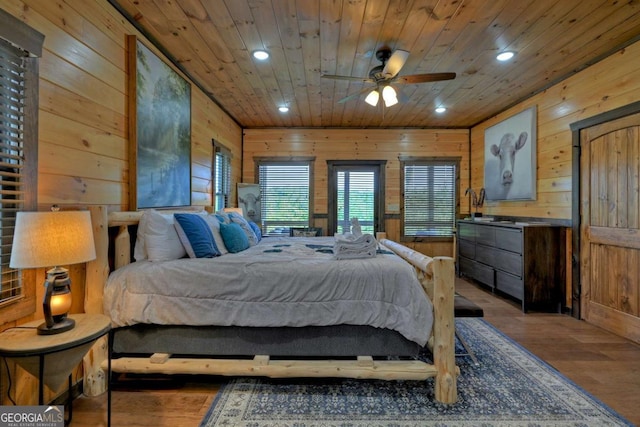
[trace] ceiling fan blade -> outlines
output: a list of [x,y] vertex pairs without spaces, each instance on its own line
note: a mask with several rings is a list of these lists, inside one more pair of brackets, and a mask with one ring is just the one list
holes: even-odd
[[325,78],[337,80],[342,80],[353,81],[369,83],[373,83],[376,82],[372,79],[367,77],[355,77],[351,76],[333,75],[324,74],[320,77]]
[[387,78],[392,78],[396,76],[404,65],[407,60],[409,56],[409,52],[404,50],[395,50],[390,57],[386,63],[383,70],[382,74]]
[[359,91],[341,99],[336,102],[340,104],[359,97],[365,93],[371,92],[371,91],[375,89],[376,88],[367,87],[365,87],[360,90]]
[[456,77],[456,73],[431,73],[427,74],[423,74],[400,76],[393,80],[399,83],[412,84],[450,80],[454,79]]

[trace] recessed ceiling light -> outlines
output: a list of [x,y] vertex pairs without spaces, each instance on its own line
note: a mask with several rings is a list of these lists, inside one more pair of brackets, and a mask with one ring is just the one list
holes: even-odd
[[435,112],[440,114],[446,112],[447,109],[444,107],[440,106],[435,109]]
[[507,61],[514,57],[515,53],[510,51],[504,51],[506,52],[502,52],[496,56],[496,59],[500,61]]
[[279,111],[283,113],[285,113],[289,111],[289,108],[286,106],[281,106],[280,108],[279,106]]
[[253,52],[254,59],[255,58],[262,61],[268,59],[269,57],[269,53],[263,50],[257,50]]

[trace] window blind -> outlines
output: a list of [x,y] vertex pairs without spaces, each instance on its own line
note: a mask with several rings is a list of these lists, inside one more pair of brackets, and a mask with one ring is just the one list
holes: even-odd
[[457,175],[455,163],[431,161],[404,165],[404,197],[403,236],[424,237],[431,236],[440,237],[451,236],[455,225],[456,203],[456,181]]
[[308,162],[269,162],[259,164],[259,183],[261,194],[261,213],[263,232],[267,234],[282,234],[289,235],[289,227],[308,227],[310,222],[310,166]]
[[25,81],[25,52],[5,41],[0,39],[0,274],[0,304],[6,303],[22,296],[22,287],[18,272],[9,267],[16,213],[23,207],[24,193],[21,184],[21,176],[24,162],[23,149],[24,145],[23,134],[24,125]]
[[216,211],[228,207],[230,191],[231,171],[231,157],[229,151],[214,144],[215,157],[214,172],[215,193],[214,198],[214,206]]

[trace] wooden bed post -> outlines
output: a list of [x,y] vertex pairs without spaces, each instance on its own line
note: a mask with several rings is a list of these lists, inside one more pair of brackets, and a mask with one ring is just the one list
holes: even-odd
[[431,263],[433,271],[433,304],[438,307],[434,309],[434,324],[433,328],[434,340],[433,353],[435,366],[438,372],[435,381],[435,398],[440,402],[449,404],[457,402],[457,372],[455,362],[455,342],[454,293],[455,276],[453,259],[449,257],[435,257]]
[[434,308],[433,333],[429,345],[433,354],[433,364],[436,370],[435,381],[435,399],[446,404],[456,403],[457,399],[457,383],[458,369],[455,364],[455,323],[454,312],[455,274],[454,259],[450,257],[438,257],[432,258],[398,243],[387,239],[380,239],[380,243],[401,257],[415,268],[419,279]]
[[[85,290],[84,313],[103,313],[103,289],[109,273],[108,254],[108,216],[106,206],[89,207],[94,233],[94,240],[96,247],[96,259],[86,264]],[[97,396],[107,390],[107,382],[106,373],[101,366],[103,361],[107,360],[108,345],[107,337],[101,337],[83,358],[83,392],[88,396]]]

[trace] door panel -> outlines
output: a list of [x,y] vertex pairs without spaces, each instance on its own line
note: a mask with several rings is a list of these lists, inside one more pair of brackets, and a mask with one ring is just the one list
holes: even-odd
[[640,226],[640,207],[639,202],[640,180],[640,113],[582,130],[580,137],[581,156],[580,160],[581,260],[581,313],[583,319],[640,343]]

